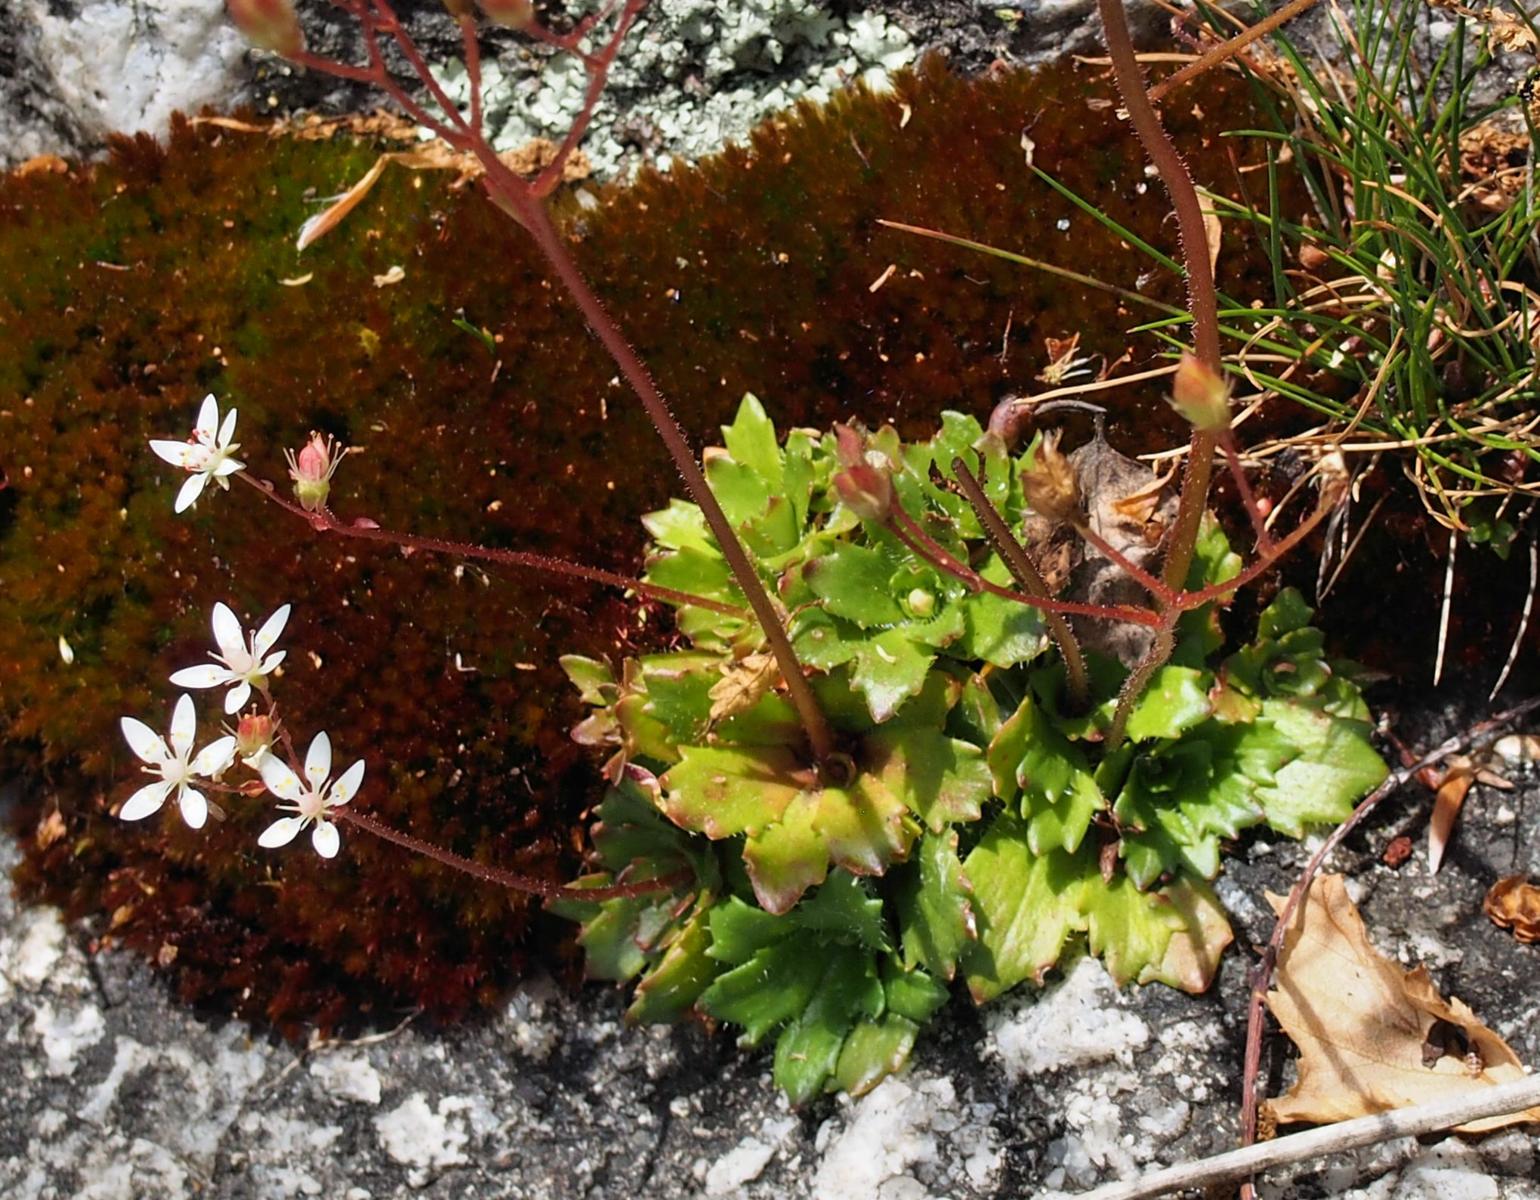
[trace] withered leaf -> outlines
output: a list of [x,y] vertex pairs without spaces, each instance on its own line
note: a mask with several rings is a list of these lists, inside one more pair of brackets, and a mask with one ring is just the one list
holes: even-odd
[[1484,898],[1483,909],[1493,922],[1501,928],[1511,930],[1517,940],[1526,943],[1540,942],[1540,887],[1521,876],[1511,876],[1498,880]]
[[[1524,1069],[1511,1048],[1458,999],[1443,1000],[1421,964],[1407,972],[1376,951],[1339,875],[1318,877],[1286,936],[1274,988],[1266,997],[1269,1007],[1300,1051],[1297,1084],[1284,1096],[1264,1103],[1264,1111],[1277,1123],[1337,1121],[1480,1090],[1524,1077]],[[1478,1132],[1540,1118],[1540,1108],[1485,1120],[1460,1127],[1462,1132]],[[1268,894],[1275,911],[1281,911],[1284,899]]]
[[749,710],[772,688],[779,678],[779,669],[774,655],[769,653],[755,653],[735,661],[724,669],[722,678],[712,685],[708,693],[711,700],[710,719],[714,723]]

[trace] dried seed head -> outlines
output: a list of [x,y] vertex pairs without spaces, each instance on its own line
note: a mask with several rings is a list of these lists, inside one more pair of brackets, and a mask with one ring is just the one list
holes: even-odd
[[1055,521],[1068,521],[1079,517],[1080,511],[1080,496],[1075,472],[1068,460],[1058,449],[1060,434],[1057,429],[1045,433],[1035,452],[1032,464],[1022,475],[1023,488],[1028,503],[1034,511]]
[[274,52],[285,57],[295,57],[304,50],[304,39],[295,10],[289,0],[227,0],[227,8],[231,18],[248,40],[256,47]]
[[1173,382],[1172,407],[1200,432],[1217,433],[1229,428],[1230,422],[1229,391],[1224,379],[1194,355],[1184,351]]

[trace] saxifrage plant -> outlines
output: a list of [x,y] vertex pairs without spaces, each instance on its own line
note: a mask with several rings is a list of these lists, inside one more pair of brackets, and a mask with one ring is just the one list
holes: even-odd
[[[1169,186],[1183,230],[1197,349],[1176,368],[1173,404],[1195,429],[1178,502],[1164,505],[1160,487],[1097,438],[1067,459],[1053,430],[1012,455],[1022,405],[1004,405],[988,428],[951,414],[933,442],[904,445],[893,430],[792,433],[783,447],[757,402],[746,401],[720,452],[697,463],[655,385],[580,273],[541,203],[552,178],[519,179],[481,137],[474,15],[457,3],[473,94],[468,117],[446,101],[385,0],[343,0],[365,34],[371,66],[354,68],[310,56],[283,2],[230,5],[259,41],[307,65],[378,83],[452,147],[476,157],[493,200],[525,227],[646,408],[692,496],[649,519],[658,553],[641,581],[602,577],[673,606],[690,650],[627,662],[618,675],[594,659],[567,664],[594,711],[579,739],[614,747],[596,844],[610,871],[557,889],[455,855],[349,809],[362,764],[332,783],[330,741],[318,733],[302,765],[265,676],[271,629],[243,641],[216,621],[221,666],[180,682],[257,689],[267,709],[192,757],[191,705],[178,702],[171,747],[128,719],[123,733],[158,779],[122,815],[147,817],[175,790],[188,825],[203,825],[202,789],[235,796],[271,791],[291,808],[261,838],[274,848],[308,825],[323,857],[337,853],[336,821],[353,824],[494,884],[546,894],[580,917],[595,970],[622,979],[641,973],[636,1016],[670,1016],[692,1006],[742,1025],[752,1041],[776,1031],[778,1078],[798,1100],[833,1082],[858,1091],[900,1063],[958,968],[981,999],[1048,970],[1076,931],[1123,976],[1204,987],[1228,930],[1203,881],[1218,870],[1218,840],[1258,821],[1295,833],[1306,821],[1335,818],[1381,776],[1356,689],[1326,664],[1302,601],[1286,592],[1264,614],[1257,641],[1218,665],[1209,609],[1274,564],[1332,508],[1339,480],[1328,464],[1315,512],[1275,540],[1238,464],[1220,372],[1213,282],[1194,185],[1144,95],[1119,4],[1102,3],[1110,50],[1135,126]],[[209,481],[241,481],[323,533],[594,578],[601,573],[533,555],[456,545],[335,517],[326,505],[336,451],[315,439],[291,463],[297,503],[232,459],[233,412],[221,425],[211,398],[186,444],[158,443],[155,452],[191,473],[177,506],[192,504]],[[1205,514],[1212,458],[1222,450],[1258,538],[1259,559],[1242,568]],[[1145,607],[1049,578],[1033,551],[1034,539],[1072,538],[1085,567],[1112,566],[1152,601]],[[588,51],[589,21],[572,35],[553,35],[517,5],[517,24],[582,57],[598,91],[640,0],[600,12],[616,23],[601,53]],[[386,72],[379,39],[388,36],[444,110],[429,116]],[[1086,623],[1122,623],[1143,633],[1108,656],[1084,647]],[[262,782],[228,783],[237,747]]]

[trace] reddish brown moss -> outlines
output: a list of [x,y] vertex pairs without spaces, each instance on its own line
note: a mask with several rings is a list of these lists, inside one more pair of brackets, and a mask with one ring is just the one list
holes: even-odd
[[[664,503],[678,482],[638,409],[513,226],[472,189],[451,190],[449,176],[392,170],[348,223],[301,257],[292,242],[315,197],[338,193],[373,162],[373,146],[274,139],[181,124],[164,150],[139,138],[97,170],[0,182],[0,452],[12,486],[0,511],[0,766],[32,774],[22,886],[79,914],[111,913],[112,935],[168,962],[183,992],[291,1026],[407,1003],[450,1015],[487,1000],[520,968],[531,907],[353,832],[337,862],[257,850],[263,803],[195,835],[171,820],[124,827],[109,814],[133,786],[134,765],[115,727],[124,712],[162,725],[175,694],[165,676],[204,656],[210,605],[222,598],[251,618],[293,600],[281,697],[299,737],[325,726],[343,759],[365,755],[370,769],[359,803],[388,822],[506,867],[558,878],[574,866],[574,817],[595,794],[590,769],[566,737],[579,709],[554,664],[558,653],[617,654],[638,626],[618,596],[544,577],[484,577],[478,568],[319,539],[237,488],[179,519],[170,512],[176,481],[144,441],[184,431],[206,390],[239,407],[242,455],[259,475],[282,479],[281,449],[318,427],[363,450],[345,463],[333,498],[339,511],[400,528],[558,553],[630,572],[640,545],[639,514]],[[1081,332],[1086,351],[1120,355],[1135,314],[1103,294],[878,227],[879,216],[946,228],[1178,300],[1180,291],[1025,169],[1022,132],[1034,141],[1036,161],[1151,241],[1168,244],[1167,203],[1111,111],[1109,88],[1083,68],[961,82],[935,66],[882,99],[856,92],[823,111],[802,110],[703,166],[650,177],[573,222],[582,259],[699,444],[752,389],[782,428],[854,415],[925,435],[942,407],[982,413],[1045,366],[1044,337]],[[1233,86],[1216,80],[1171,119],[1200,179],[1231,192],[1235,179],[1217,114],[1244,114]],[[1128,399],[1145,442],[1179,432],[1154,389]],[[495,355],[452,323],[459,314],[498,335]],[[395,287],[371,282],[395,264],[406,272]],[[74,666],[59,663],[59,634],[75,647]],[[1229,285],[1246,290],[1231,250]]]

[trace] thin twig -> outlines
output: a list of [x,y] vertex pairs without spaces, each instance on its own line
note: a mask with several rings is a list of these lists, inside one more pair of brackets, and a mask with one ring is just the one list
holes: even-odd
[[1529,577],[1527,590],[1517,629],[1504,665],[1489,695],[1489,700],[1493,699],[1506,683],[1521,649],[1531,619],[1537,588],[1540,583],[1540,552],[1535,533],[1531,532],[1528,549]]
[[1540,1075],[1515,1080],[1470,1094],[1382,1112],[1297,1133],[1190,1163],[1158,1170],[1136,1180],[1106,1185],[1078,1195],[1074,1200],[1142,1200],[1181,1190],[1206,1188],[1278,1166],[1307,1161],[1367,1145],[1451,1129],[1486,1118],[1510,1115],[1540,1105]]
[[1251,26],[1243,32],[1211,49],[1150,89],[1149,98],[1152,103],[1158,103],[1168,92],[1233,57],[1249,45],[1313,6],[1318,0],[1292,0],[1288,4]]

